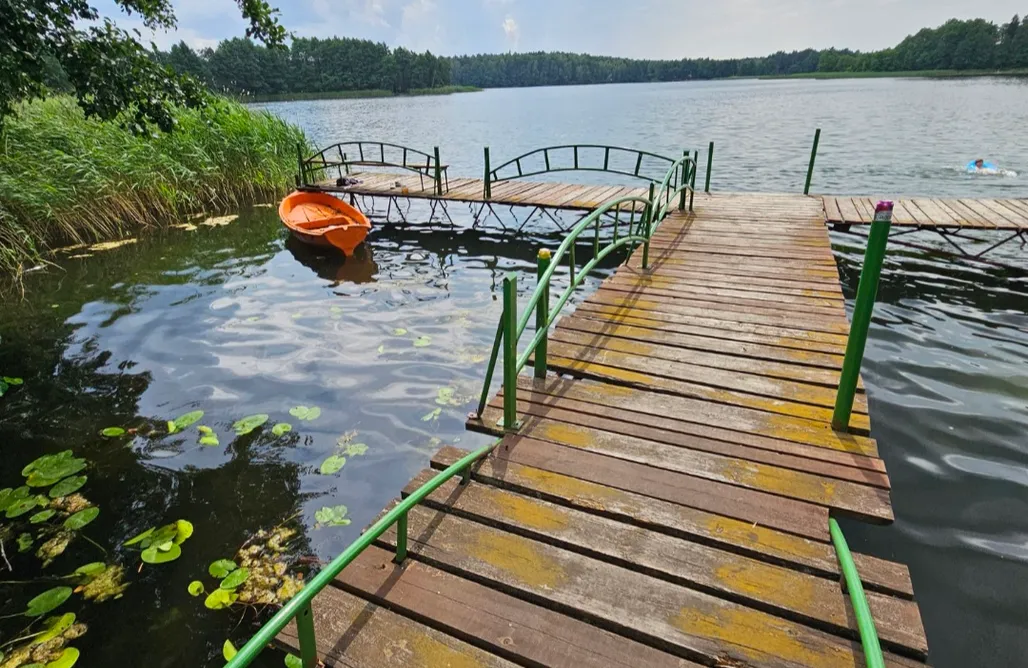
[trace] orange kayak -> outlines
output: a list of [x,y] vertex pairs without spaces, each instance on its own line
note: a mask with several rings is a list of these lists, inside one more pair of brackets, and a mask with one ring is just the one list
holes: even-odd
[[371,223],[361,211],[337,198],[326,193],[294,191],[283,199],[279,208],[279,216],[283,223],[293,234],[299,240],[312,245],[336,247],[349,257],[364,240],[371,228]]

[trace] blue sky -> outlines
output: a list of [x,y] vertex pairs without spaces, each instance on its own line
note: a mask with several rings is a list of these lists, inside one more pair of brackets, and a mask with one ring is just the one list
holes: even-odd
[[[1028,12],[1028,0],[767,0],[271,0],[281,11],[281,22],[291,31],[302,36],[351,36],[447,55],[486,52],[557,50],[646,58],[762,56],[777,50],[835,46],[866,50],[889,46],[922,27],[937,25],[947,19],[981,17],[1004,23],[1016,12]],[[234,0],[172,0],[180,23],[177,31],[152,36],[162,48],[182,39],[195,47],[212,45],[222,38],[242,35],[245,28]],[[97,7],[107,15],[117,14],[113,0],[97,0]],[[139,24],[127,17],[118,22],[129,28]]]

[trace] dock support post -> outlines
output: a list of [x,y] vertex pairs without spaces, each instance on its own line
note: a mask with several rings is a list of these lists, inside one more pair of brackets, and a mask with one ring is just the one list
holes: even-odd
[[880,277],[891,225],[893,202],[883,201],[877,204],[874,218],[869,235],[852,315],[852,320],[833,415],[832,426],[835,431],[848,431],[852,408]]
[[315,668],[319,665],[312,608],[309,602],[300,609],[295,618],[301,654],[301,661],[303,668]]
[[504,431],[509,433],[517,431],[519,425],[517,419],[517,330],[518,326],[517,305],[517,275],[511,271],[504,279],[503,292],[503,381]]
[[407,556],[408,522],[408,513],[404,512],[397,518],[396,527],[397,532],[396,537],[396,550],[394,562],[401,565]]
[[544,379],[547,374],[548,323],[550,289],[549,282],[543,285],[543,278],[550,265],[551,257],[550,251],[544,248],[539,250],[537,256],[537,282],[542,289],[536,308],[536,330],[544,332],[534,351],[534,377],[538,379]]
[[[680,191],[680,195],[678,209],[680,211],[684,211],[687,198],[687,193],[684,187],[688,185],[690,177],[689,171],[688,160],[682,162],[678,187]],[[687,158],[689,154],[688,150],[683,150],[683,158]]]
[[710,191],[710,184],[712,172],[712,162],[714,154],[714,142],[710,141],[708,149],[708,154],[706,168],[705,186],[704,191],[709,194]]
[[652,234],[652,212],[655,205],[653,201],[654,195],[654,185],[651,181],[649,189],[649,201],[643,213],[643,226],[645,230],[645,241],[643,247],[642,267],[644,270],[648,269],[649,252],[650,244],[650,238]]
[[694,150],[692,165],[692,171],[690,185],[689,210],[691,213],[693,210],[693,204],[695,192],[696,175],[698,168],[698,150]]
[[442,179],[440,157],[440,151],[438,145],[434,149],[435,169],[434,170],[435,192],[436,196],[442,196],[443,192],[442,187]]
[[301,187],[305,185],[305,180],[303,160],[303,151],[302,144],[298,142],[296,146],[297,148],[298,170],[296,177],[296,181],[297,187]]
[[491,199],[491,178],[490,155],[490,150],[488,146],[484,148],[484,199],[487,201]]
[[819,142],[821,131],[818,127],[815,132],[805,183],[804,191],[804,195],[808,195],[812,178]]

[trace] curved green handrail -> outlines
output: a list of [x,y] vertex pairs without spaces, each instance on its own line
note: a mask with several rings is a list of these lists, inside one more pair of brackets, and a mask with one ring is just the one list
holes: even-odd
[[[599,144],[567,144],[538,148],[511,159],[495,168],[487,170],[489,183],[494,183],[548,173],[574,171],[590,171],[611,173],[656,182],[653,178],[641,173],[643,158],[649,158],[658,160],[670,165],[676,161],[672,158],[643,150]],[[628,154],[635,157],[635,166],[632,172],[610,167],[611,154]],[[603,150],[603,167],[588,166],[589,162],[583,163],[580,159],[579,149],[590,151]],[[565,151],[571,149],[573,160],[571,166],[560,166],[554,167],[551,161],[551,152]],[[524,171],[522,162],[540,154],[542,155],[544,168],[533,171]],[[501,175],[504,170],[512,167],[517,169],[517,174]]]
[[835,518],[829,518],[830,535],[837,554],[841,569],[850,597],[864,653],[867,668],[884,668],[885,664],[877,633],[862,584],[846,540]]
[[[361,163],[366,166],[395,167],[433,178],[437,186],[437,194],[441,194],[438,181],[441,175],[438,146],[431,154],[421,150],[398,144],[387,142],[363,140],[339,142],[323,148],[305,159],[300,153],[299,162],[298,186],[315,182],[317,173],[322,173],[331,168],[338,168],[340,177],[344,168],[349,174],[349,167],[354,164]],[[334,150],[338,157],[327,155]]]
[[[250,663],[276,636],[292,620],[296,618],[303,653],[302,660],[304,668],[314,668],[317,662],[316,647],[313,642],[313,621],[311,615],[310,604],[314,597],[334,580],[355,558],[393,525],[398,523],[397,552],[397,561],[402,561],[406,555],[406,529],[407,513],[426,497],[456,475],[461,474],[467,479],[470,474],[470,467],[481,458],[489,454],[499,443],[498,439],[462,458],[438,474],[401,502],[364,532],[360,538],[352,543],[326,567],[307,583],[301,591],[288,602],[240,649],[235,657],[226,664],[226,668],[242,668]],[[310,640],[303,639],[309,633]]]

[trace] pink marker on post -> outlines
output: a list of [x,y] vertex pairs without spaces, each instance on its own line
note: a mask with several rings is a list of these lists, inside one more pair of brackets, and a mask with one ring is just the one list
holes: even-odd
[[875,209],[874,220],[876,222],[891,222],[894,205],[894,201],[884,200],[878,202]]

